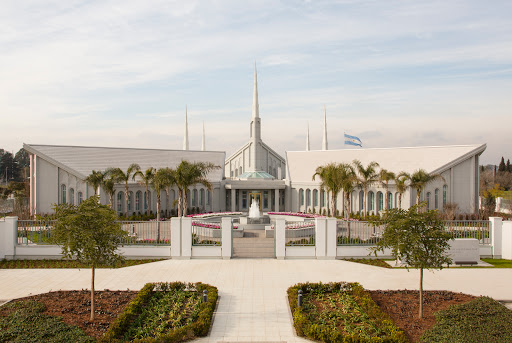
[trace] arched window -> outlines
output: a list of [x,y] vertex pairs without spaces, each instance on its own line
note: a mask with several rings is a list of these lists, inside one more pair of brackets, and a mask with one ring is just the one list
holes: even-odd
[[209,190],[207,188],[206,193],[206,205],[209,206],[210,204],[211,195]]
[[133,192],[131,191],[129,191],[128,196],[128,211],[132,211],[133,196]]
[[199,205],[202,207],[204,207],[205,203],[204,195],[205,195],[204,189],[200,189],[199,196],[200,194],[200,198]]
[[82,192],[78,192],[77,197],[78,195],[78,205],[80,205],[82,203],[83,199],[83,194]]
[[382,192],[378,192],[377,195],[377,211],[382,211],[384,206],[383,194]]
[[393,197],[392,193],[388,193],[387,197],[388,199],[387,198],[387,203],[388,209],[392,209],[393,207]]
[[301,189],[299,191],[299,196],[300,206],[303,206],[304,204],[304,191],[305,190]]
[[117,212],[122,212],[122,204],[123,196],[123,192],[118,192],[117,195]]
[[370,211],[373,211],[375,208],[374,204],[375,202],[375,195],[371,190],[368,194],[368,203],[369,201],[368,207]]
[[74,190],[75,189],[71,188],[69,190],[69,202],[71,205],[75,205],[74,196]]
[[62,184],[61,187],[61,203],[66,203],[66,185]]
[[315,207],[318,206],[318,191],[319,190],[315,189],[313,191],[313,204]]
[[426,193],[427,209],[430,209],[430,203],[431,193],[429,192]]
[[439,208],[438,198],[439,196],[439,189],[436,188],[435,190],[434,201],[434,208],[437,209]]
[[307,206],[311,206],[311,191],[312,190],[308,189],[306,191],[306,202]]
[[446,205],[447,201],[447,185],[444,185],[443,188],[443,208]]
[[194,189],[192,193],[192,205],[193,207],[197,206],[197,189]]
[[325,207],[325,192],[324,190],[320,190],[320,207]]
[[140,204],[142,193],[141,191],[137,191],[136,193],[135,200],[135,211],[140,211]]

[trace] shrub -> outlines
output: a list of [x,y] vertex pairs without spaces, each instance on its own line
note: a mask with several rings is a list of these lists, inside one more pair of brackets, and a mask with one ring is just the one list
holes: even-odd
[[508,310],[505,306],[488,297],[481,297],[467,303],[458,305],[452,305],[448,309],[435,313],[436,323],[431,329],[424,332],[421,338],[421,342],[459,342],[469,343],[512,342],[512,311]]

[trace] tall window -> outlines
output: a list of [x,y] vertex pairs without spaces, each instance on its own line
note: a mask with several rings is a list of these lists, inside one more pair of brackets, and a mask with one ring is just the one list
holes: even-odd
[[304,204],[304,190],[302,189],[299,190],[300,205],[303,206]]
[[72,206],[73,205],[75,204],[74,199],[74,189],[72,188],[70,188],[69,193],[69,202]]
[[388,205],[387,203],[388,209],[392,209],[393,207],[393,197],[392,193],[388,193],[387,197],[388,199],[387,198]]
[[206,193],[206,205],[210,206],[208,205],[210,205],[210,200],[211,194],[210,196],[210,192],[207,188]]
[[242,208],[245,209],[247,208],[247,191],[242,191]]
[[194,189],[192,193],[192,206],[197,206],[197,189]]
[[117,195],[117,211],[120,212],[122,211],[122,202],[123,194],[122,192],[118,192]]
[[371,190],[368,194],[369,201],[369,205],[368,206],[370,211],[373,211],[375,208],[374,204],[375,202],[375,195]]
[[128,196],[128,211],[132,211],[133,194],[133,192],[131,191],[129,191]]
[[199,195],[200,195],[199,203],[201,207],[204,207],[205,201],[204,203],[205,198],[204,200],[204,193],[205,195],[204,189],[200,189]]
[[314,189],[313,192],[313,204],[315,207],[318,206],[318,190]]
[[438,209],[438,205],[439,189],[436,188],[435,190],[434,201],[434,208],[437,209]]
[[268,208],[268,201],[269,193],[268,191],[264,191],[263,194],[263,206],[264,208]]
[[447,185],[444,185],[443,188],[443,208],[446,205],[447,201]]
[[306,191],[306,200],[307,206],[310,206],[311,204],[311,191],[312,190],[308,189]]
[[383,205],[384,203],[383,198],[383,194],[382,192],[378,192],[377,195],[377,211],[379,211],[383,210]]
[[83,199],[83,194],[82,192],[78,192],[77,197],[78,195],[78,205],[80,205],[82,203]]
[[431,193],[429,192],[426,193],[427,209],[430,209],[430,203]]
[[142,199],[140,199],[142,195],[141,191],[137,191],[136,193],[135,200],[135,209],[136,211],[140,211],[140,200]]
[[360,191],[359,194],[359,207],[360,211],[363,211],[365,207],[364,196],[364,191]]
[[66,185],[62,184],[61,187],[61,201],[62,203],[66,203]]

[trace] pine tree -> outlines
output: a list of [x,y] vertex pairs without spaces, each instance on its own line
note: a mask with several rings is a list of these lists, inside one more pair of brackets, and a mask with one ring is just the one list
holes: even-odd
[[509,160],[508,158],[506,166],[506,170],[510,173],[512,173],[512,166],[510,162],[510,158]]
[[504,172],[506,171],[506,167],[504,159],[504,157],[502,157],[501,161],[498,168],[498,172]]

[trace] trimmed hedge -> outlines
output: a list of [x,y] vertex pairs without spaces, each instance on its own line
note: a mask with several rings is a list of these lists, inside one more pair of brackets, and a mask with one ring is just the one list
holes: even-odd
[[142,342],[146,343],[153,342],[158,342],[175,343],[206,336],[209,331],[213,314],[218,298],[218,291],[216,287],[207,284],[199,283],[191,283],[173,282],[171,283],[149,283],[144,286],[133,301],[129,304],[112,324],[106,334],[102,337],[101,342],[121,342],[124,334],[133,322],[141,312],[143,307],[156,291],[169,292],[178,289],[185,289],[194,290],[200,294],[206,289],[208,292],[208,303],[201,303],[197,320],[192,323],[163,334],[155,337],[134,340],[133,342]]
[[430,329],[424,332],[421,338],[420,342],[480,343],[495,343],[512,342],[512,312],[503,305],[489,297],[480,297],[464,304],[450,306],[447,310],[440,311],[435,314],[436,320],[436,324]]
[[[367,292],[357,283],[338,282],[325,284],[319,283],[309,283],[297,284],[289,288],[287,292],[290,306],[293,316],[294,326],[298,335],[304,337],[314,340],[330,343],[364,343],[368,342],[375,343],[402,343],[407,341],[403,333],[378,306]],[[362,337],[356,334],[351,335],[340,331],[335,327],[322,324],[309,319],[308,314],[304,309],[305,301],[302,308],[298,307],[297,302],[298,291],[300,288],[303,292],[304,300],[308,294],[321,294],[341,292],[346,292],[358,300],[358,304],[364,312],[364,316],[368,318],[380,328],[385,333],[380,337]]]

